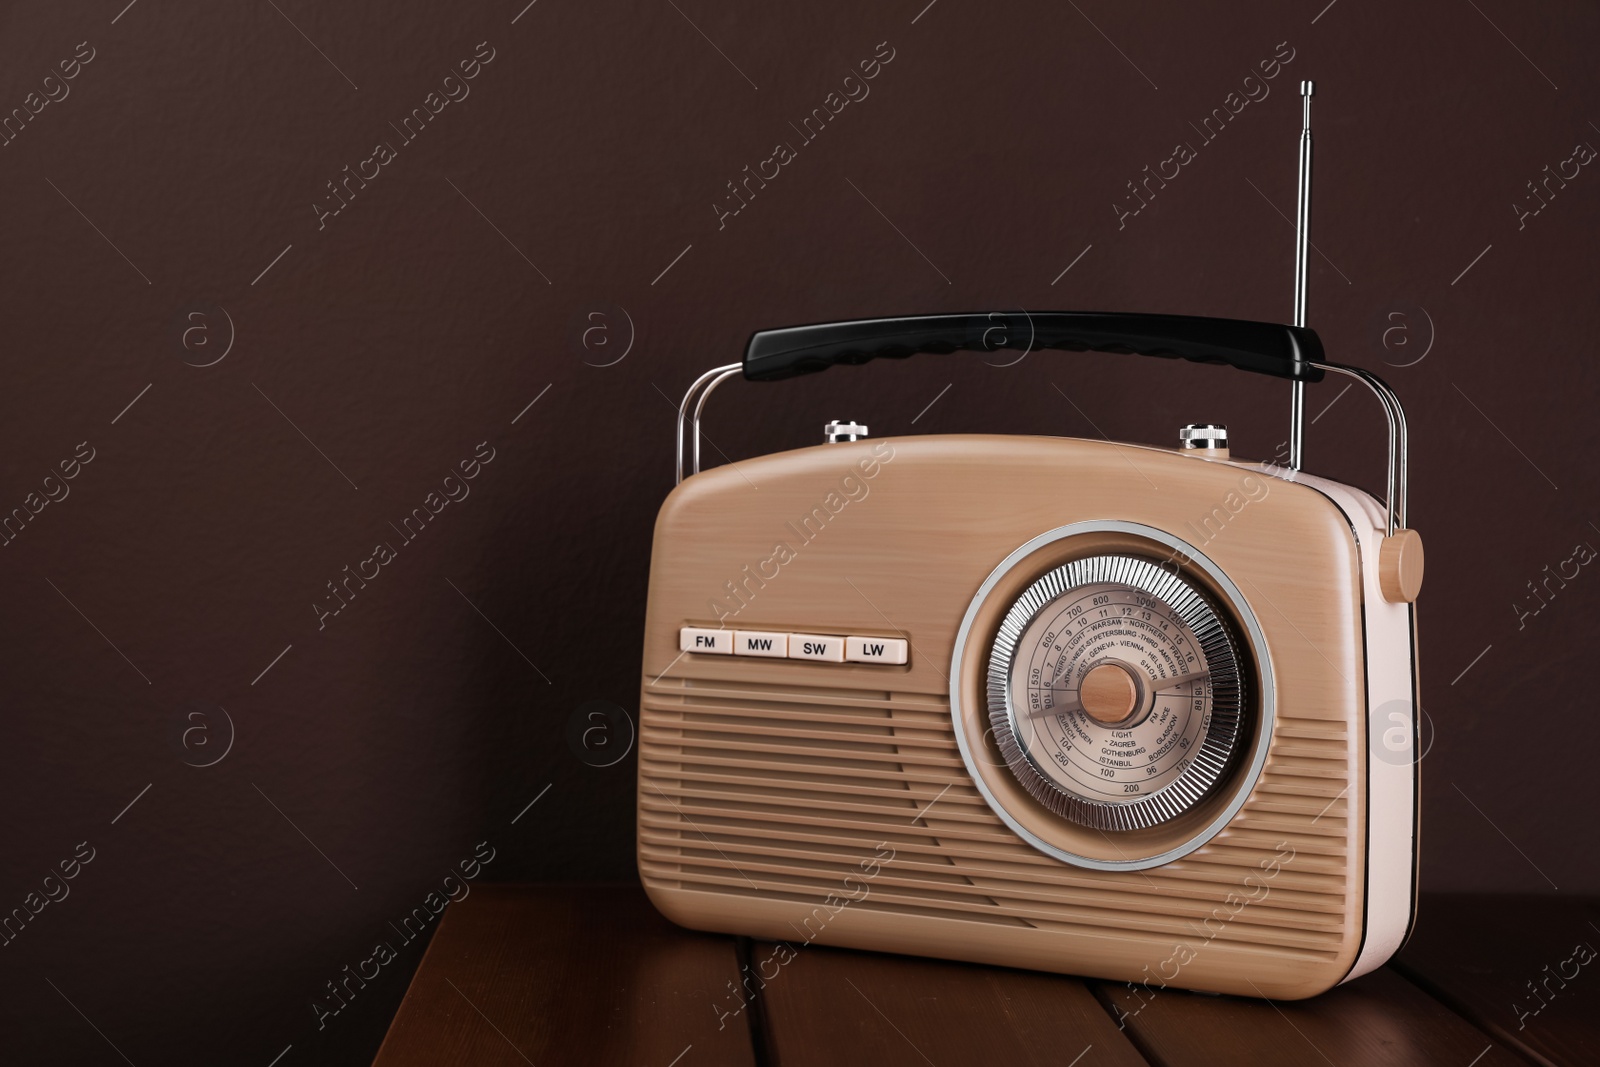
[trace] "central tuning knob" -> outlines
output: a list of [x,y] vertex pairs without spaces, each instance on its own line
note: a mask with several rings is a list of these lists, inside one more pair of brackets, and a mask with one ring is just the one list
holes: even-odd
[[1126,720],[1134,711],[1139,701],[1139,689],[1130,671],[1116,662],[1104,662],[1090,669],[1081,680],[1079,694],[1080,702],[1086,713],[1098,722],[1108,725]]

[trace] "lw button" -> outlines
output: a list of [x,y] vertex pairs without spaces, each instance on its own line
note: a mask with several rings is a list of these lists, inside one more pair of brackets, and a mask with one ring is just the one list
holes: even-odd
[[845,639],[837,636],[798,634],[788,634],[788,658],[813,660],[831,662],[843,662],[845,658]]
[[783,658],[788,656],[789,634],[773,632],[737,631],[734,634],[734,655]]
[[852,636],[845,639],[845,659],[851,662],[856,662],[901,665],[907,663],[907,642],[903,639]]
[[707,628],[683,627],[680,631],[680,651],[689,652],[728,655],[733,651],[733,632]]

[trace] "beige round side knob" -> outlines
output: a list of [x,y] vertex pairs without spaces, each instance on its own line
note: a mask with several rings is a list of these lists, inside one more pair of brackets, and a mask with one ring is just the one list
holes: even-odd
[[1127,669],[1115,663],[1107,662],[1098,665],[1088,671],[1080,683],[1079,698],[1086,713],[1097,722],[1111,724],[1127,719],[1134,711],[1138,698],[1138,690],[1133,678]]
[[1397,603],[1413,603],[1419,594],[1424,572],[1424,552],[1421,537],[1415,530],[1399,529],[1392,535],[1386,537],[1380,546],[1379,561],[1379,573],[1380,589],[1387,600]]

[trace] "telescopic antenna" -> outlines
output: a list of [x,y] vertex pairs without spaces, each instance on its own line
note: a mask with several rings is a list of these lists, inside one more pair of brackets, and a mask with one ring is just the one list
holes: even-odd
[[[1296,231],[1294,310],[1293,326],[1300,327],[1306,326],[1307,261],[1310,244],[1310,207],[1312,164],[1311,101],[1314,91],[1314,81],[1301,81],[1302,111],[1302,130],[1300,139]],[[1289,467],[1295,471],[1301,469],[1303,457],[1304,382],[1296,379],[1292,384],[1291,413],[1291,429],[1289,443]]]

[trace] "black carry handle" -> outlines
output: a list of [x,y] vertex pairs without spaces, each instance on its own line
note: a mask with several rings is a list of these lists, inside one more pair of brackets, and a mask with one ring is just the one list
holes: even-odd
[[836,364],[862,364],[877,358],[904,358],[920,352],[989,351],[1028,351],[1041,348],[1125,353],[1230,365],[1244,370],[1295,381],[1319,382],[1325,374],[1312,362],[1324,359],[1318,335],[1308,328],[1244,320],[1151,314],[1062,312],[1007,312],[934,315],[846,321],[759,331],[751,337],[743,362],[744,377],[752,381],[774,381],[820,371]]

